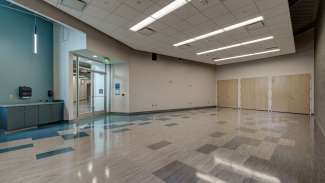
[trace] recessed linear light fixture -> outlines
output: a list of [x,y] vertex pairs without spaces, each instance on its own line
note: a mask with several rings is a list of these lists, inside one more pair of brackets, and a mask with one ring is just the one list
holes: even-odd
[[140,30],[144,28],[154,22],[168,14],[190,2],[192,0],[174,0],[174,1],[167,5],[161,9],[143,20],[137,24],[131,27],[130,30],[135,32]]
[[217,48],[218,49],[213,49],[196,53],[197,55],[201,55],[210,53],[219,51],[228,49],[237,47],[251,44],[260,42],[272,39],[274,39],[274,37],[273,36],[270,36],[262,38],[249,41],[244,42],[231,45],[223,47]]
[[222,28],[209,33],[204,34],[187,40],[174,44],[173,46],[177,47],[182,45],[190,43],[207,38],[213,36],[226,32],[232,30],[248,25],[258,22],[262,21],[265,19],[261,16],[258,17],[244,21],[239,23]]
[[93,58],[98,58],[98,56],[97,55],[93,55]]
[[249,54],[242,55],[230,57],[218,59],[213,60],[216,62],[218,62],[226,60],[241,58],[246,57],[257,55],[267,54],[269,53],[278,52],[281,50],[279,49],[271,49],[273,50],[269,50],[261,52],[257,52]]

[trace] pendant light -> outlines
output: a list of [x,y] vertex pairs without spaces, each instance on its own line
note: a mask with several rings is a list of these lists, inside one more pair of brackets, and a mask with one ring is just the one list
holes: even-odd
[[36,21],[36,17],[35,15],[34,23],[34,27],[33,42],[33,53],[36,54],[38,53],[38,41],[37,28]]

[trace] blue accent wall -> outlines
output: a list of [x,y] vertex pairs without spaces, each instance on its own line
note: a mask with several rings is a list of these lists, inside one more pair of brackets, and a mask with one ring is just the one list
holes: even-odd
[[[53,89],[53,25],[52,23],[41,18],[37,18],[36,21],[38,37],[38,54],[33,55],[33,48],[34,15],[30,15],[3,7],[0,6],[0,77],[0,104],[26,103],[29,102],[37,102],[41,100],[48,100],[47,91]],[[28,86],[33,88],[33,95],[31,99],[24,100],[20,100],[18,96],[18,86]],[[19,8],[12,5],[3,0],[0,0],[0,5],[4,5]],[[10,94],[14,96],[14,99],[10,98]]]

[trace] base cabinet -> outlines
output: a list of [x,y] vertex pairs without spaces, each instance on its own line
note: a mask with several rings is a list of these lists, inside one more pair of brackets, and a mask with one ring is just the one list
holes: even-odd
[[9,105],[4,107],[0,107],[0,128],[7,130],[15,130],[32,127],[39,125],[47,124],[55,122],[62,121],[63,119],[63,107],[64,107],[63,103],[45,103],[43,104],[37,104],[33,105],[29,104],[25,106],[21,105],[22,106],[11,106]]
[[39,114],[38,110],[38,106],[27,106],[29,107],[25,107],[25,127],[30,127],[37,126],[38,124],[39,118],[38,114]]
[[24,114],[25,112],[25,107],[12,107],[7,109],[7,121],[8,121],[6,125],[3,125],[8,129],[14,130],[24,128],[25,126],[25,122],[24,124],[25,118]]

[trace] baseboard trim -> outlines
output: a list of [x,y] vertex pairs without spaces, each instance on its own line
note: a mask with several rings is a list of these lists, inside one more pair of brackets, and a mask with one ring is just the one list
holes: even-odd
[[181,111],[194,110],[201,109],[212,108],[216,108],[216,106],[203,106],[201,107],[182,108],[174,109],[159,110],[149,111],[133,112],[128,113],[118,112],[111,112],[107,114],[116,115],[127,115],[125,116],[133,115],[137,115],[150,114],[161,113],[174,112]]

